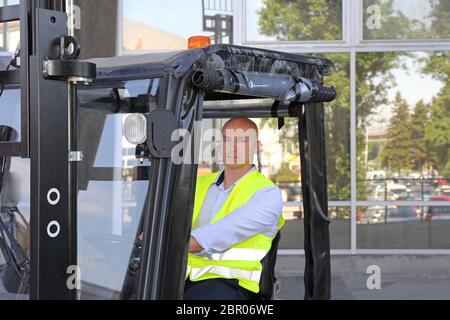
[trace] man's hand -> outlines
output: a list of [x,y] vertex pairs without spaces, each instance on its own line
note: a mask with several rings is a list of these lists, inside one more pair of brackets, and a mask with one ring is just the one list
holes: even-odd
[[195,238],[191,236],[190,238],[189,245],[189,253],[199,253],[203,251],[204,249],[198,242]]
[[[190,238],[189,245],[189,253],[199,253],[203,251],[204,251],[204,249],[198,242],[195,238],[191,236]],[[141,233],[139,237],[139,240],[143,241],[143,233]]]
[[[190,238],[189,245],[189,253],[199,253],[203,251],[204,251],[204,249],[198,242],[195,238],[191,236]],[[143,233],[141,233],[139,237],[139,240],[143,241]]]

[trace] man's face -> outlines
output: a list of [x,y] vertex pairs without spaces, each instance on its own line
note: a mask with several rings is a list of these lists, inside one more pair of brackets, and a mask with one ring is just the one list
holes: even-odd
[[239,168],[253,163],[254,157],[257,150],[257,131],[246,123],[241,121],[236,121],[228,124],[224,127],[222,132],[223,138],[223,159],[225,166],[233,168]]

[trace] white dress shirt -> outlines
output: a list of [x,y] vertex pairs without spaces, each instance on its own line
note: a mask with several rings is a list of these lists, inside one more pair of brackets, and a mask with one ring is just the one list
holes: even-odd
[[278,230],[278,225],[283,205],[283,200],[279,188],[275,186],[261,189],[256,192],[248,202],[229,214],[224,218],[211,225],[211,222],[220,210],[236,184],[245,176],[256,170],[254,166],[247,174],[242,177],[227,189],[224,189],[224,183],[218,180],[221,176],[212,184],[207,193],[205,198],[199,216],[193,226],[192,235],[205,250],[200,254],[210,255],[216,253],[224,252],[232,246],[254,236],[259,233],[265,234],[269,237],[274,237]]

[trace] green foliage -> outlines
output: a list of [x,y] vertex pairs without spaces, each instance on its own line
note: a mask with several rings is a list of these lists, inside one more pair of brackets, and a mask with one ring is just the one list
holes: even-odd
[[436,2],[434,8],[433,8],[430,16],[432,19],[432,24],[431,31],[428,36],[429,38],[442,39],[442,38],[449,39],[450,37],[450,1],[446,0],[441,0]]
[[295,1],[277,0],[263,0],[264,7],[258,13],[260,16],[260,32],[265,35],[275,36],[279,40],[297,41],[300,40],[337,40],[342,39],[342,5],[341,1],[331,0],[299,0]]
[[426,129],[429,125],[430,121],[430,105],[426,105],[423,101],[419,101],[416,105],[413,113],[411,117],[411,121],[409,127],[410,133],[410,137],[412,144],[410,150],[409,156],[411,160],[412,168],[413,169],[421,173],[425,164],[429,163],[434,161],[435,157],[434,153],[431,149],[429,144],[425,139],[425,135]]
[[350,56],[346,53],[334,53],[336,54],[318,55],[319,56],[325,56],[333,61],[335,67],[332,75],[325,78],[325,85],[335,86],[338,93],[336,100],[331,103],[325,105],[325,129],[327,160],[327,172],[329,184],[328,192],[330,199],[337,200],[349,200],[351,195],[350,180],[350,102]]
[[387,141],[382,151],[381,156],[383,166],[388,169],[399,173],[405,169],[409,169],[410,165],[410,151],[412,147],[411,134],[409,129],[410,121],[410,115],[408,111],[408,105],[398,92],[394,103],[393,117],[391,118],[388,130],[386,134]]
[[[442,81],[444,85],[441,91],[433,100],[430,119],[425,129],[425,140],[429,148],[436,155],[431,159],[434,166],[443,176],[450,177],[450,51],[436,51],[428,53],[427,57],[419,60],[424,64],[422,72],[429,74],[437,80]],[[450,14],[449,4],[440,3],[447,8],[439,6],[433,11],[435,15],[435,24],[439,26],[442,24],[440,20],[443,16],[448,18]],[[437,8],[447,11],[443,14]],[[450,28],[449,24],[447,18],[447,28]]]
[[430,74],[433,78],[439,81],[442,81],[446,86],[450,86],[449,79],[450,81],[450,51],[433,51],[428,53],[426,57],[419,58],[418,61],[423,64],[422,72],[426,74]]
[[436,153],[434,164],[437,170],[443,175],[450,177],[450,85],[448,82],[447,84],[433,102],[431,113],[431,119],[425,130],[425,136],[426,142],[430,144],[430,148]]

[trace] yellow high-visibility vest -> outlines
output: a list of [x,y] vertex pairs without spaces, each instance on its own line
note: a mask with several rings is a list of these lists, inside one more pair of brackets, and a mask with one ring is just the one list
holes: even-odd
[[[229,248],[225,252],[214,254],[209,258],[203,257],[193,254],[189,254],[186,278],[194,282],[215,278],[235,279],[239,281],[240,286],[254,293],[259,293],[260,287],[259,287],[262,270],[262,266],[261,262],[271,249],[272,242],[276,235],[272,238],[260,233]],[[273,187],[274,183],[266,178],[257,171],[254,171],[243,177],[233,188],[225,202],[215,217],[211,222],[211,225],[222,219],[232,212],[248,202],[257,191],[269,187]],[[193,218],[193,226],[199,217],[200,211],[207,193],[212,184],[216,181],[220,173],[215,173],[204,176],[198,177],[197,182]],[[285,222],[280,213],[278,231],[282,228]]]

